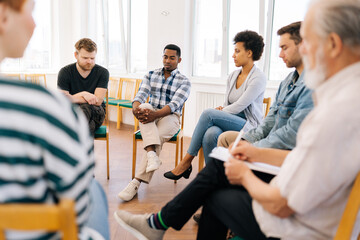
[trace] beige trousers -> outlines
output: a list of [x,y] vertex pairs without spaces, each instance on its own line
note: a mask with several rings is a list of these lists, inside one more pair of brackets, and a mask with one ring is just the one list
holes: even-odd
[[[139,167],[135,176],[136,178],[141,179],[144,183],[149,183],[153,175],[154,171],[146,173],[147,159],[147,153],[144,148],[151,145],[155,145],[155,151],[159,157],[163,143],[169,140],[176,134],[180,127],[180,116],[177,114],[171,114],[164,117],[157,119],[153,122],[145,124],[139,123],[141,133],[143,140],[144,153]],[[155,110],[150,103],[142,103],[139,107],[143,109],[148,109]]]
[[218,138],[218,141],[217,145],[220,146],[227,148],[228,148],[231,143],[235,142],[235,140],[239,132],[235,131],[225,131],[227,132],[223,132]]

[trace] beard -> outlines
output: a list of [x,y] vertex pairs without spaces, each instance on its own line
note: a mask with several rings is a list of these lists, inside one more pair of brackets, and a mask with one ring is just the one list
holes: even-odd
[[325,64],[324,63],[324,55],[322,51],[320,49],[322,48],[319,48],[316,53],[315,58],[315,60],[317,65],[312,69],[310,69],[310,64],[307,56],[303,56],[303,60],[305,71],[304,81],[306,86],[311,89],[316,89],[326,81],[326,75],[327,69]]
[[96,64],[80,64],[78,61],[78,64],[79,68],[83,70],[84,71],[88,71],[92,70],[95,65]]

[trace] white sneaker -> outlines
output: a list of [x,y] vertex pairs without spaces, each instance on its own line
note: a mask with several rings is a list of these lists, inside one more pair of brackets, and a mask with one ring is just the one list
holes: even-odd
[[154,151],[150,151],[148,152],[147,153],[147,164],[146,171],[147,173],[153,171],[157,170],[161,166],[161,162],[159,158]]
[[149,225],[147,221],[147,219],[152,215],[150,214],[137,215],[121,210],[117,210],[114,214],[114,216],[117,222],[124,228],[136,237],[137,239],[142,240],[159,240],[163,239],[163,235],[165,234],[165,231],[163,230],[152,229]]
[[118,194],[118,197],[124,201],[129,201],[133,199],[133,198],[137,193],[140,183],[138,180],[134,179],[127,185],[127,187]]

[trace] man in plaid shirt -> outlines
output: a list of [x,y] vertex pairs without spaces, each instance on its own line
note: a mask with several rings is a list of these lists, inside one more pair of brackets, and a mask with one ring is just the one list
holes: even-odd
[[[163,61],[164,67],[149,72],[144,78],[137,94],[134,99],[132,106],[134,116],[138,119],[141,132],[146,153],[143,158],[135,177],[128,185],[125,189],[118,194],[119,198],[125,201],[130,201],[136,195],[141,182],[149,183],[155,170],[159,168],[161,164],[159,156],[163,143],[169,140],[176,134],[180,127],[180,117],[182,108],[190,93],[191,85],[189,79],[178,71],[177,67],[181,60],[181,51],[179,47],[173,44],[169,44],[164,48]],[[150,102],[146,104],[146,100],[150,95]]]

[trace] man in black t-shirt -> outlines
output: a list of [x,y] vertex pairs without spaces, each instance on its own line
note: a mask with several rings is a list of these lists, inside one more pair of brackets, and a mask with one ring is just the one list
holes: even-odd
[[74,54],[77,62],[66,66],[61,69],[58,75],[58,80],[57,84],[59,89],[67,96],[71,99],[72,102],[78,104],[85,114],[89,122],[90,132],[94,135],[95,131],[100,127],[105,117],[105,105],[103,102],[107,89],[109,78],[109,74],[108,70],[94,63],[97,52],[97,47],[95,42],[87,38],[82,38],[75,45],[76,50]]

